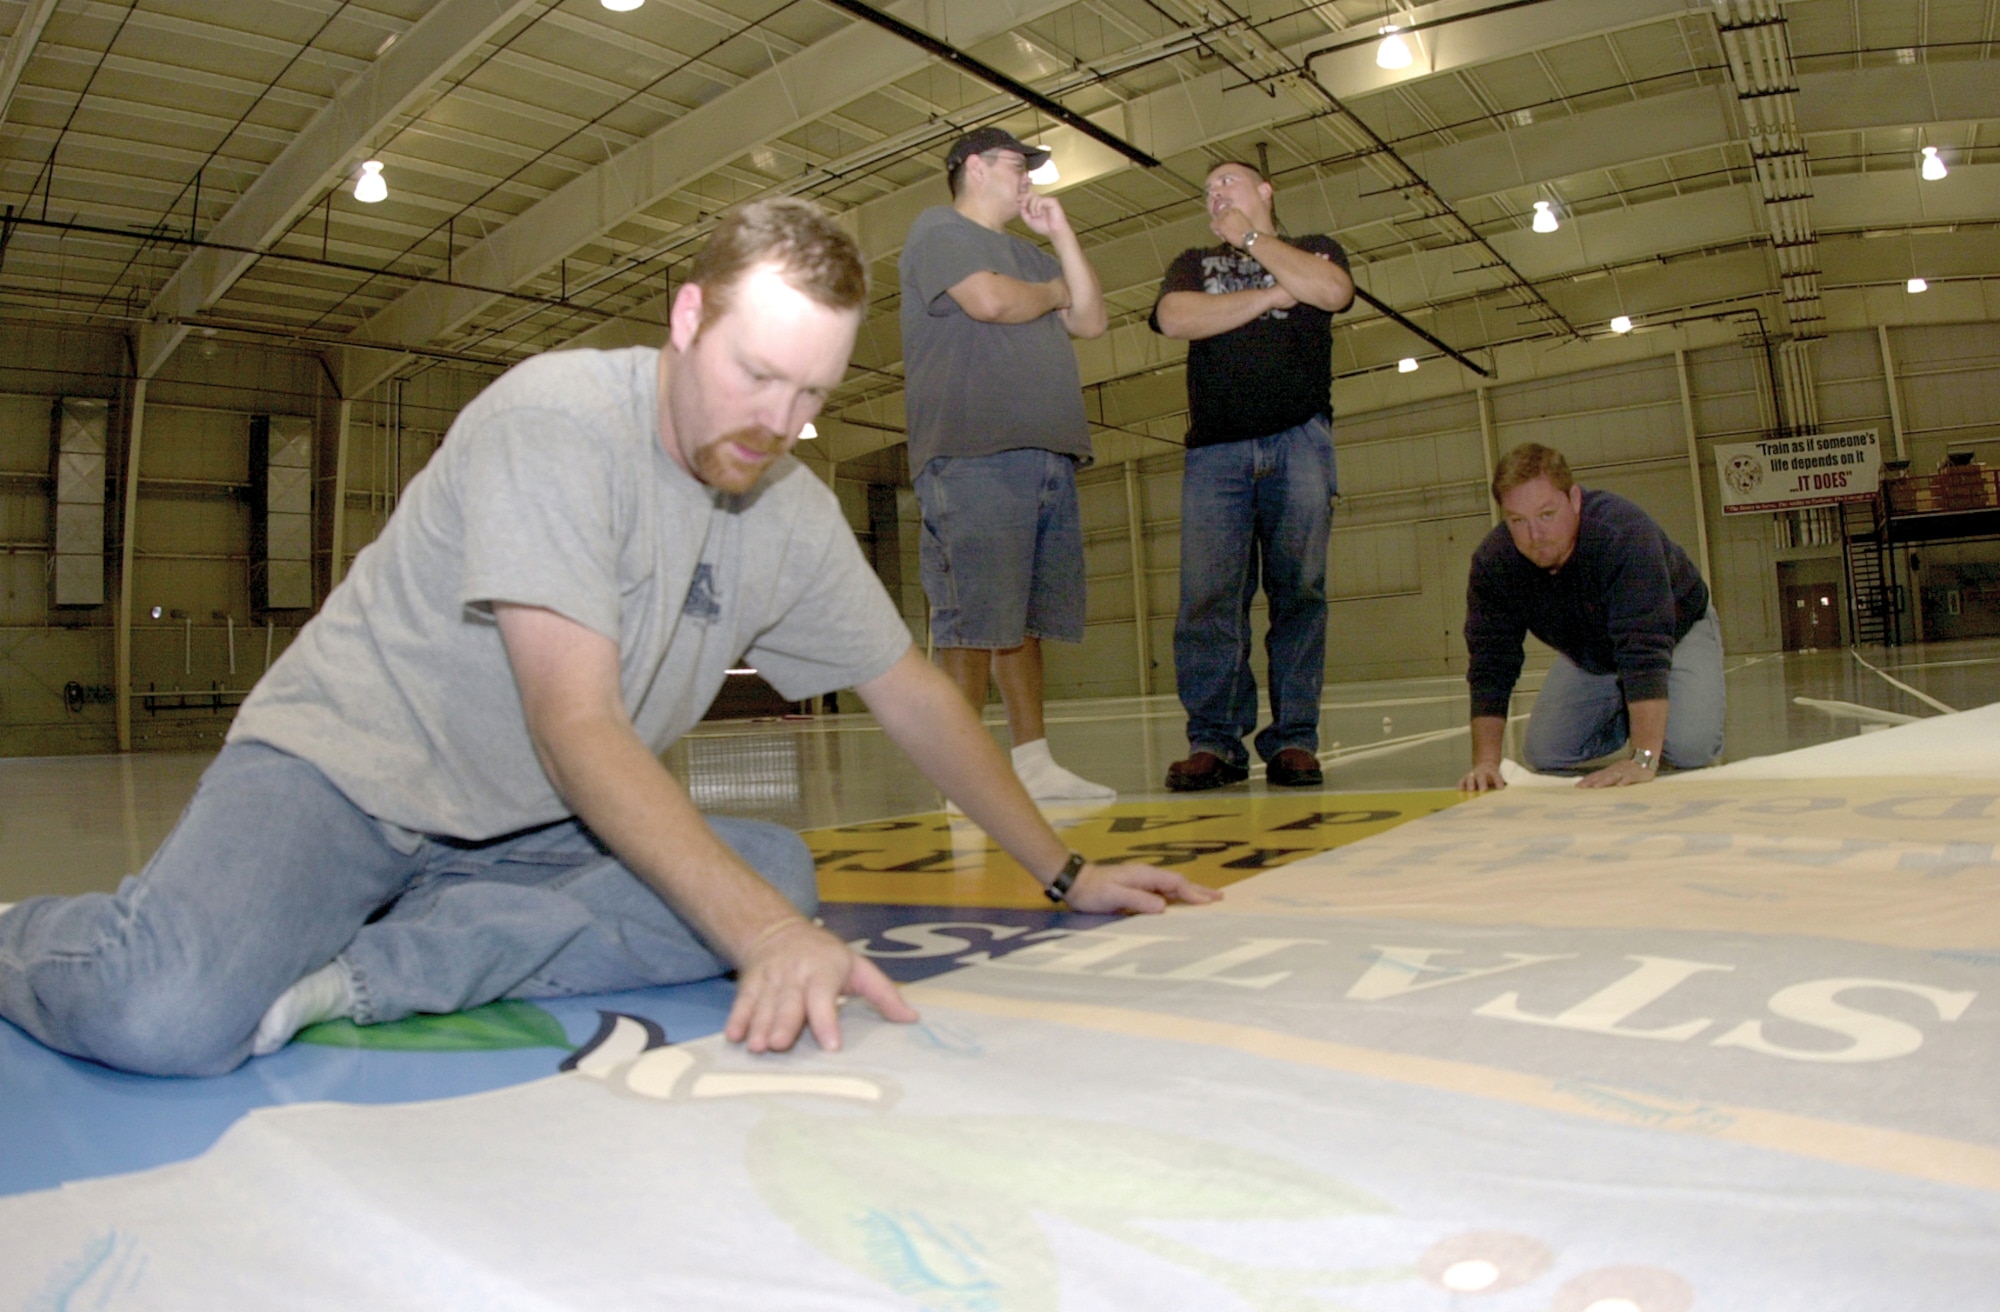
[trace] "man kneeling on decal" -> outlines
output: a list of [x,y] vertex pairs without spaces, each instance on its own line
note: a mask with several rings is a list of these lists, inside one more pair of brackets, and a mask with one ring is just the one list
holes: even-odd
[[673,302],[667,348],[547,353],[506,373],[463,411],[376,541],[248,698],[179,824],[144,869],[113,894],[32,898],[0,915],[0,1014],[53,1049],[151,1074],[215,1075],[283,1045],[303,1025],[339,1016],[370,1024],[493,1001],[664,985],[736,971],[739,989],[724,1032],[753,1051],[787,1050],[807,1026],[823,1048],[838,1048],[840,998],[857,993],[892,1021],[916,1015],[874,964],[811,921],[818,895],[812,858],[796,834],[771,824],[701,815],[658,755],[702,718],[731,666],[747,659],[794,701],[852,686],[928,778],[1072,909],[1144,913],[1221,896],[1163,868],[1087,863],[1050,829],[959,690],[918,653],[827,488],[787,453],[844,373],[866,302],[866,272],[856,243],[818,208],[775,199],[725,215]]
[[1458,785],[1467,792],[1502,788],[1501,751],[1510,698],[1524,661],[1524,634],[1532,633],[1558,653],[1530,715],[1524,757],[1535,771],[1572,772],[1631,746],[1630,754],[1583,775],[1579,787],[1623,786],[1651,781],[1663,763],[1682,770],[1711,764],[1721,753],[1725,704],[1720,631],[1707,586],[1688,555],[1637,505],[1612,493],[1581,489],[1559,451],[1527,442],[1502,457],[1490,487],[1504,518],[1476,550],[1471,566],[1465,627],[1471,693],[1473,766]]

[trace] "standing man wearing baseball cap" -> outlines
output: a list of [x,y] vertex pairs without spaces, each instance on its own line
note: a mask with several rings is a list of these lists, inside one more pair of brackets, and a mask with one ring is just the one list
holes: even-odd
[[[1081,642],[1085,615],[1082,538],[1074,474],[1092,454],[1071,337],[1097,338],[1108,327],[1101,287],[1058,200],[1033,193],[1028,177],[1050,154],[990,125],[965,134],[946,154],[946,175],[952,202],[925,210],[912,225],[900,262],[909,460],[922,515],[921,566],[940,663],[976,708],[985,705],[989,679],[998,683],[1007,714],[1015,772],[1037,802],[1111,800],[1115,790],[1078,777],[1052,759],[1044,731],[1042,639]],[[1053,253],[1004,231],[1015,218],[1050,243]]]

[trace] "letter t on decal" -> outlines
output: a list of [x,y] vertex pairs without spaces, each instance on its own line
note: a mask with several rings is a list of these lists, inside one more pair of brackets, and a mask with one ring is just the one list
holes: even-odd
[[1684,1042],[1713,1024],[1712,1018],[1703,1018],[1668,1027],[1648,1030],[1626,1027],[1621,1023],[1696,974],[1713,971],[1732,971],[1735,967],[1666,958],[1632,955],[1627,958],[1642,964],[1622,979],[1555,1016],[1540,1016],[1521,1011],[1518,992],[1505,993],[1475,1009],[1477,1015],[1552,1027],[1621,1036]]
[[1267,988],[1289,977],[1294,972],[1285,970],[1254,976],[1230,976],[1223,974],[1226,970],[1295,946],[1325,946],[1325,940],[1279,938],[1246,938],[1237,946],[1194,962],[1161,972],[1146,972],[1134,963],[1120,964],[1103,972],[1107,977],[1206,982],[1255,989]]

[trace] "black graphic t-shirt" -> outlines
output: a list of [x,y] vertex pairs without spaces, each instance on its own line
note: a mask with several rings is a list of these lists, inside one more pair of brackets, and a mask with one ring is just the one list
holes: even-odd
[[[1188,344],[1187,375],[1191,417],[1186,442],[1190,448],[1263,436],[1295,427],[1318,415],[1330,413],[1332,314],[1303,303],[1286,310],[1273,310],[1233,330]],[[1160,296],[1181,290],[1216,294],[1271,286],[1276,281],[1251,254],[1225,245],[1189,249],[1177,257],[1164,276]],[[1347,256],[1338,242],[1323,234],[1284,238],[1289,244],[1348,268]],[[1158,332],[1157,303],[1151,326]]]

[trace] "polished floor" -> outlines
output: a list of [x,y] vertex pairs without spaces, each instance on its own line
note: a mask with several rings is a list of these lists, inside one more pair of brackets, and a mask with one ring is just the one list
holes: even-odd
[[[108,889],[140,866],[171,827],[209,757],[199,752],[0,760],[0,903],[38,894]],[[667,762],[705,810],[772,820],[805,830],[937,812],[941,798],[863,713],[800,720],[706,725],[669,751]],[[1728,661],[1727,759],[1764,755],[1862,733],[1881,725],[2000,701],[2000,639],[1922,646],[1744,656]],[[1327,686],[1323,698],[1322,754],[1330,793],[1450,790],[1467,765],[1464,680],[1455,676]],[[1167,764],[1185,752],[1180,707],[1171,696],[1059,703],[1050,706],[1049,731],[1056,754],[1070,769],[1118,788],[1122,805],[1167,801],[1161,783]],[[1515,707],[1525,713],[1541,675],[1532,667]],[[1211,796],[1262,794],[1264,783],[1255,777],[1247,786]]]

